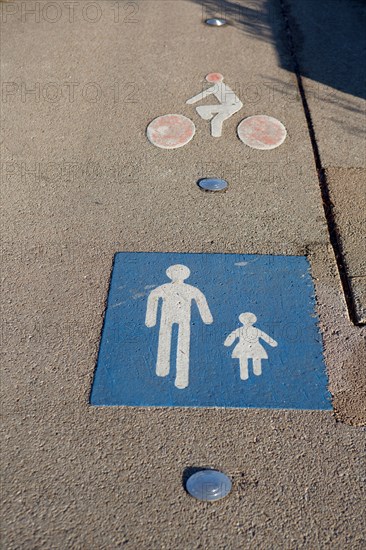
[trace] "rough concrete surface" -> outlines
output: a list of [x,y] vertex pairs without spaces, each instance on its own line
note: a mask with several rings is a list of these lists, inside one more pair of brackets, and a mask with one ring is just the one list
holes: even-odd
[[[23,18],[21,11],[2,21],[2,81],[7,83],[2,100],[2,212],[3,306],[1,323],[4,354],[1,392],[5,437],[3,452],[3,544],[5,548],[282,548],[364,548],[365,444],[365,419],[362,366],[364,329],[350,325],[329,241],[305,117],[300,102],[281,91],[296,78],[277,61],[287,55],[283,45],[283,23],[276,1],[271,4],[270,18],[266,16],[266,2],[242,2],[237,21],[223,29],[210,29],[202,24],[202,4],[190,1],[140,1],[132,22],[123,2],[118,21],[114,21],[116,1],[97,2],[103,15],[93,24],[81,12],[83,3],[76,5],[73,23],[64,10],[59,21],[52,23],[44,16]],[[335,414],[303,411],[94,408],[88,405],[114,252],[123,250],[308,254],[311,260]],[[201,90],[206,73],[219,70],[244,103],[244,109],[225,123],[222,139],[211,139],[208,126],[184,100]],[[202,504],[189,497],[181,486],[185,468],[200,466],[218,467],[233,477],[234,489],[227,499],[215,504]],[[264,113],[278,118],[287,126],[288,138],[279,149],[267,152],[248,149],[234,135],[238,122],[246,116]],[[146,139],[145,126],[158,115],[177,112],[194,120],[198,131],[192,143],[177,151],[156,150]],[[194,185],[199,176],[224,175],[231,185],[225,194],[204,194]],[[251,15],[254,23],[249,29],[240,22]]]
[[366,70],[364,60],[366,48],[366,6],[364,0],[283,0],[288,13],[292,35],[314,127],[323,167],[366,168],[365,139],[366,89]]
[[357,315],[360,321],[366,324],[366,237],[365,233],[366,223],[366,170],[359,168],[350,169],[340,168],[327,168],[326,173],[330,197],[333,207],[333,214],[340,240],[343,255],[347,268],[348,275],[355,300]]
[[330,226],[337,226],[339,250],[335,253],[342,255],[349,287],[351,316],[358,323],[366,323],[365,241],[364,235],[366,202],[365,174],[366,160],[365,132],[366,66],[364,62],[366,47],[366,5],[360,0],[325,0],[319,3],[315,0],[282,0],[291,33],[299,72],[304,88],[320,160],[327,177],[325,184],[331,200],[334,204]]
[[355,326],[350,322],[346,305],[337,275],[337,269],[330,244],[328,250],[322,247],[314,248],[310,256],[317,297],[320,326],[323,339],[325,360],[328,368],[329,382],[329,388],[333,396],[333,406],[337,419],[356,425],[364,425],[366,416],[366,327]]

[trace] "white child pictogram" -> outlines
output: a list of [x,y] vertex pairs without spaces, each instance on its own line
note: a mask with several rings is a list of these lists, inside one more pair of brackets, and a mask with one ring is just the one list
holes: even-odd
[[249,377],[249,358],[253,363],[253,373],[259,377],[262,373],[262,359],[269,359],[266,351],[259,341],[261,339],[273,347],[277,347],[278,343],[264,332],[253,326],[257,319],[253,313],[248,312],[240,315],[239,318],[243,326],[233,331],[225,340],[224,345],[228,347],[232,345],[237,339],[239,340],[232,352],[232,358],[238,358],[240,363],[240,378],[246,381]]

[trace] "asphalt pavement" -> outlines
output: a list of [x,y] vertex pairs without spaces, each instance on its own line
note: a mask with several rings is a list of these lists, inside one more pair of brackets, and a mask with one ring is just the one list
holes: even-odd
[[[335,68],[321,57],[329,45],[316,34],[326,23],[345,39],[353,34],[355,53],[346,51],[343,69],[355,66],[364,9],[360,3],[336,0],[339,20],[326,1],[317,20],[310,2],[280,1],[149,0],[134,2],[2,2],[1,44],[2,56],[2,233],[3,282],[2,340],[3,344],[2,407],[5,434],[2,454],[3,548],[161,548],[360,549],[365,547],[365,485],[366,363],[364,313],[363,209],[365,160],[361,118],[364,110],[364,93],[354,74],[333,79]],[[117,252],[201,253],[306,256],[310,262],[332,410],[306,410],[206,408],[93,407],[89,404],[114,258]],[[206,74],[221,73],[243,103],[243,109],[224,122],[221,139],[211,137],[209,126],[186,101],[207,87]],[[188,468],[215,467],[232,477],[232,494],[217,503],[199,503],[186,493],[182,483]],[[282,121],[288,136],[280,147],[263,152],[243,145],[235,131],[241,119],[263,113]],[[197,133],[187,145],[171,151],[154,147],[146,137],[146,127],[156,116],[178,113],[194,121]],[[225,193],[203,193],[195,182],[206,175],[224,178],[230,185]],[[205,18],[215,15],[225,16],[231,24],[217,29],[204,25]],[[334,208],[329,216],[328,194]],[[345,280],[351,294],[345,297]]]

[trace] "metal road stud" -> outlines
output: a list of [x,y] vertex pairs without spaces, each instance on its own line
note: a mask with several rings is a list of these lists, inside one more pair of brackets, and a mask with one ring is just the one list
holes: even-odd
[[224,26],[227,24],[227,20],[226,20],[222,18],[210,18],[205,20],[205,23],[210,26],[219,27]]
[[212,192],[222,191],[228,188],[228,183],[226,180],[217,178],[201,178],[197,183],[200,188],[205,191]]
[[231,479],[220,471],[207,469],[208,470],[202,470],[195,473],[186,481],[186,491],[193,497],[202,501],[216,501],[225,497],[230,493],[232,486]]

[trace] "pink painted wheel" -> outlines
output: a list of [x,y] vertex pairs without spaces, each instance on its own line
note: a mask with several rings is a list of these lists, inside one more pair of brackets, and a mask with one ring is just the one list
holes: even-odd
[[157,147],[165,149],[177,149],[187,144],[195,136],[195,126],[193,122],[185,116],[177,114],[168,114],[156,118],[147,126],[147,136],[150,142]]
[[281,145],[285,141],[287,134],[285,126],[278,120],[272,117],[265,115],[256,115],[244,119],[239,125],[237,131],[239,139],[247,145],[255,149],[264,150],[271,150]]

